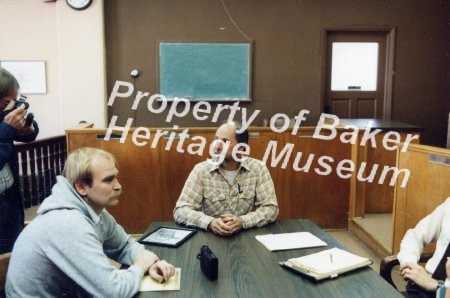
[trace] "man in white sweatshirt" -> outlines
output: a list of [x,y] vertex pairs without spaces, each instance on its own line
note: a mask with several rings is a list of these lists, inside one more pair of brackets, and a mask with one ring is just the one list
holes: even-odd
[[[159,259],[153,252],[146,250],[144,246],[133,240],[104,208],[118,204],[121,191],[121,186],[117,178],[118,172],[114,157],[108,152],[93,148],[82,148],[75,151],[68,156],[65,166],[63,176],[58,176],[51,195],[45,199],[38,210],[38,215],[21,233],[14,247],[7,275],[6,291],[7,297],[82,297],[86,296],[103,297],[130,297],[137,293],[143,275],[147,272],[155,279],[161,282],[170,278],[176,272],[172,265]],[[125,271],[120,271],[110,264],[108,257],[130,267]]]

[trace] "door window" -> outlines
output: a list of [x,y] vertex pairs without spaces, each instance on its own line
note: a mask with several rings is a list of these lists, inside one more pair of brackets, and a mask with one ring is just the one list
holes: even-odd
[[372,42],[332,42],[332,59],[331,82],[331,91],[376,91],[377,88],[378,51],[378,43]]

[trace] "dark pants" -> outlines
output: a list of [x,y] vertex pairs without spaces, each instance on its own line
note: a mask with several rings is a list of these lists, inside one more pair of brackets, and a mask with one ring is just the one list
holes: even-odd
[[23,209],[22,205],[16,196],[13,195],[15,191],[7,191],[6,194],[0,196],[0,254],[12,251],[13,246],[22,229],[24,221]]
[[432,291],[432,292],[425,290],[424,289],[409,281],[408,282],[406,286],[406,292],[403,293],[405,297],[412,298],[435,298],[436,296],[436,292]]

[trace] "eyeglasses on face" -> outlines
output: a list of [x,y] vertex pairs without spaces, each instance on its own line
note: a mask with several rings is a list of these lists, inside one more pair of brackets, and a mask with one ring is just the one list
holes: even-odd
[[6,106],[13,100],[17,102],[17,101],[22,102],[26,102],[28,97],[22,94],[18,94],[16,98],[14,99],[1,98],[0,101],[0,105]]

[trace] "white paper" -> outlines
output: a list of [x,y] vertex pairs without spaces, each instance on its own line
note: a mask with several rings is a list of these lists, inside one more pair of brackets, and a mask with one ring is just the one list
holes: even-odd
[[316,236],[308,232],[295,232],[291,233],[270,234],[262,235],[258,235],[254,237],[265,246],[269,251],[286,250],[303,248],[316,247],[327,246],[327,243],[323,241]]
[[139,290],[140,292],[153,291],[163,291],[180,290],[181,280],[181,268],[176,268],[176,270],[175,275],[170,278],[169,280],[164,282],[165,283],[160,283],[152,278],[148,275],[145,275],[141,282],[140,288]]

